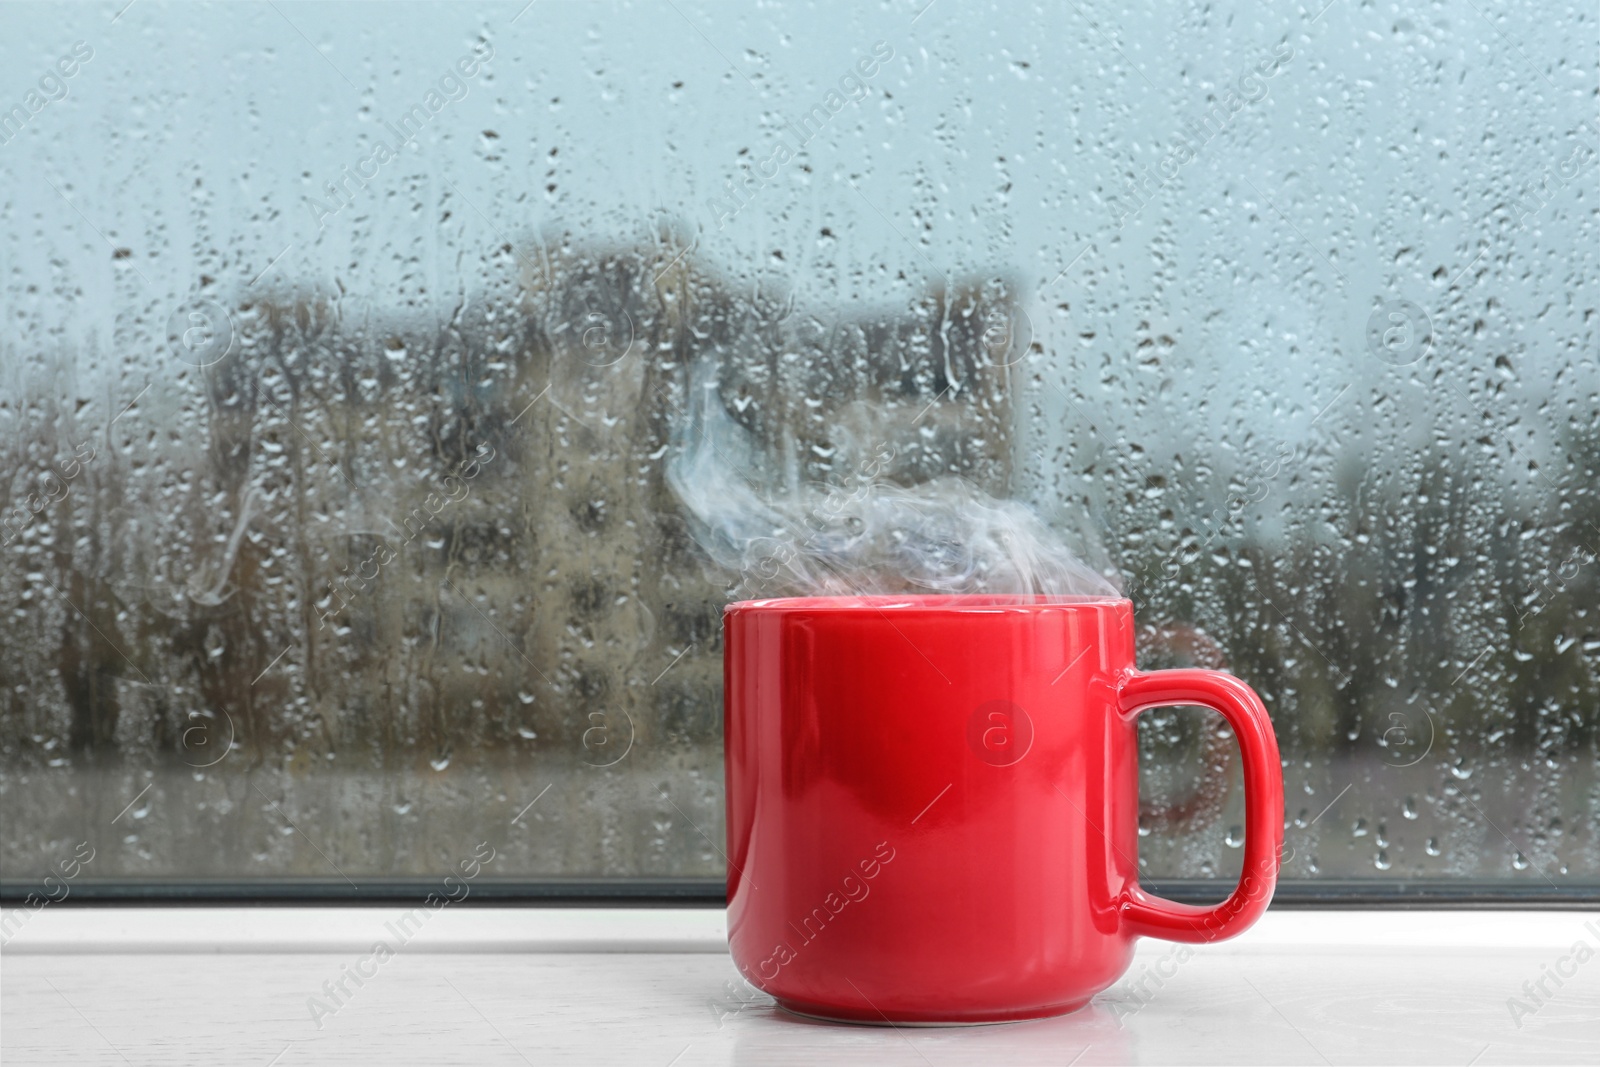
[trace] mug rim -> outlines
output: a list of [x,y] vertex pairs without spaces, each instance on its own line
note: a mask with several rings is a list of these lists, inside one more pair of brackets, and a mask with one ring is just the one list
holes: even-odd
[[724,615],[748,612],[846,612],[870,609],[878,611],[956,613],[990,613],[1016,611],[1030,612],[1064,608],[1131,606],[1131,599],[1121,596],[1092,595],[1006,594],[872,594],[860,595],[786,597],[738,601],[724,606]]

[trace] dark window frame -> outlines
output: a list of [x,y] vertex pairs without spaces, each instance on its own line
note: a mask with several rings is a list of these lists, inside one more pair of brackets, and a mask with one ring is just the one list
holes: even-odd
[[[57,903],[70,906],[379,906],[420,903],[438,888],[438,879],[382,878],[353,887],[339,880],[305,879],[261,880],[73,880],[69,895]],[[1412,908],[1551,910],[1600,907],[1600,884],[1565,885],[1471,880],[1327,880],[1293,879],[1279,882],[1271,907],[1282,909],[1405,909]],[[722,878],[564,878],[560,879],[482,879],[474,882],[472,894],[460,902],[469,906],[624,907],[698,908],[721,907],[727,902]],[[1233,886],[1230,880],[1174,879],[1146,881],[1144,888],[1179,902],[1198,905],[1217,903]],[[0,907],[24,907],[29,896],[39,892],[38,880],[0,880]]]

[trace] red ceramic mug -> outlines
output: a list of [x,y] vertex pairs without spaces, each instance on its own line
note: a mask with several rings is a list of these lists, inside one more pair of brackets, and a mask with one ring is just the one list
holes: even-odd
[[[1240,934],[1264,912],[1275,884],[1283,833],[1281,767],[1271,722],[1255,692],[1230,674],[1206,670],[1136,671],[1132,603],[1116,598],[1009,596],[882,596],[778,599],[732,604],[724,612],[729,949],[747,979],[796,1013],[855,1022],[976,1023],[1049,1016],[1077,1009],[1127,970],[1136,936],[1205,943]],[[1183,905],[1142,891],[1137,876],[1138,769],[1135,718],[1142,709],[1173,704],[1210,706],[1225,716],[1240,744],[1246,791],[1244,875],[1230,898],[1214,908]]]

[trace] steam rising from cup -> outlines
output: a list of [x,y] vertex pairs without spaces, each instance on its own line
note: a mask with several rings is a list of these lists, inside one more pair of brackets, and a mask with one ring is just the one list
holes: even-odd
[[719,392],[714,361],[699,360],[691,370],[687,410],[675,421],[667,481],[685,509],[693,538],[721,569],[739,574],[739,594],[751,597],[928,594],[1034,594],[1050,596],[1119,596],[1115,584],[1080,560],[1025,504],[992,498],[961,477],[949,474],[909,487],[892,484],[883,476],[898,447],[880,433],[844,432],[837,456],[847,473],[832,485],[805,484],[779,458],[793,451],[763,445],[728,413]]

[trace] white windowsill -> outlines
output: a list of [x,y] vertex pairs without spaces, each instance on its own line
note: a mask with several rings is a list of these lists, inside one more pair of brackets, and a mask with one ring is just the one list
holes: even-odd
[[[1567,912],[1381,911],[1276,911],[1237,940],[1199,948],[1180,964],[1172,944],[1144,940],[1129,974],[1082,1012],[1052,1020],[972,1028],[920,1029],[832,1026],[789,1017],[741,982],[726,955],[724,915],[717,909],[446,908],[425,919],[396,954],[339,1004],[322,991],[398,925],[405,908],[98,908],[51,906],[35,914],[5,945],[0,973],[0,1058],[6,1063],[406,1063],[761,1064],[1150,1063],[1593,1063],[1600,1060],[1600,913]],[[1574,972],[1539,1005],[1523,989],[1563,961]],[[1580,940],[1598,954],[1580,964],[1569,953]],[[338,1011],[312,1021],[312,995]],[[1513,1019],[1513,996],[1536,1010]]]

